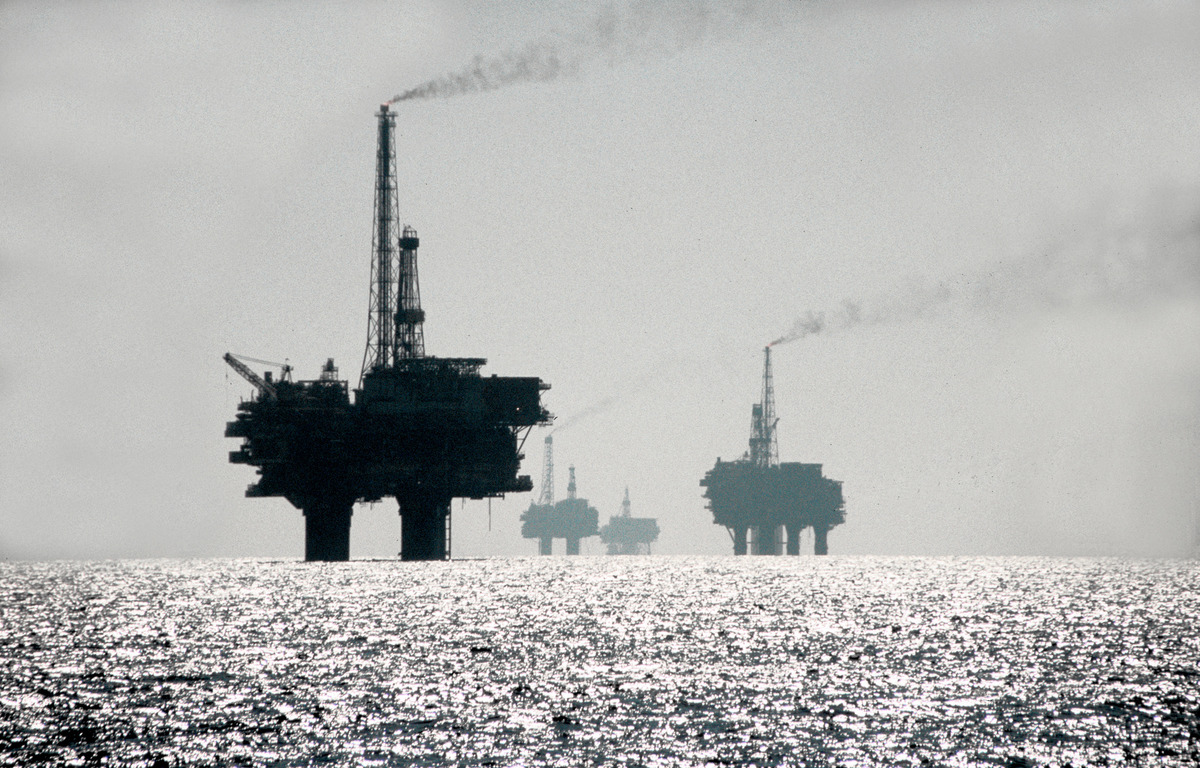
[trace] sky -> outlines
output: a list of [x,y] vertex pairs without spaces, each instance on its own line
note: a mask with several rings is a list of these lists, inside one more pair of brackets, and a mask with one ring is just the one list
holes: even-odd
[[[300,557],[304,519],[283,499],[244,499],[253,470],[228,463],[224,425],[253,389],[221,361],[226,351],[292,363],[299,378],[315,378],[327,357],[356,385],[367,331],[376,109],[397,94],[400,218],[417,229],[426,350],[432,355],[488,358],[484,374],[538,376],[549,383],[559,496],[574,465],[579,490],[607,521],[628,487],[634,515],[659,519],[658,554],[729,554],[729,533],[713,525],[698,482],[715,461],[745,453],[766,343],[794,336],[772,351],[781,460],[815,462],[845,486],[846,523],[829,534],[833,554],[1191,556],[1200,541],[1200,49],[1200,5],[1190,1],[941,3],[934,0],[667,2],[61,3],[16,1],[0,5],[0,420],[0,558]],[[520,514],[538,494],[453,504],[454,557],[533,555],[537,543],[519,538]],[[352,557],[395,557],[401,524],[391,501],[356,508]],[[540,483],[546,428],[530,434],[521,471]]]

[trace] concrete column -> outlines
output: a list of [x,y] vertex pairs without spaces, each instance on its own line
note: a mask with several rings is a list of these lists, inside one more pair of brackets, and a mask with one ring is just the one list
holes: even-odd
[[579,555],[580,551],[580,539],[577,537],[568,537],[566,540],[566,555]]
[[768,525],[756,527],[753,530],[752,552],[756,555],[780,555],[779,526]]
[[447,560],[446,521],[449,512],[449,499],[421,496],[400,498],[401,534],[401,561]]
[[551,555],[552,551],[552,537],[539,537],[539,555]]
[[828,555],[828,546],[827,539],[828,529],[821,527],[814,527],[815,539],[814,553],[817,555]]
[[800,526],[791,525],[785,526],[787,535],[786,550],[787,555],[792,556],[799,555],[800,539],[800,533],[802,529]]
[[747,555],[747,528],[743,526],[739,526],[734,529],[734,555]]
[[303,509],[305,520],[305,561],[349,561],[349,542],[353,500],[334,497],[315,497]]

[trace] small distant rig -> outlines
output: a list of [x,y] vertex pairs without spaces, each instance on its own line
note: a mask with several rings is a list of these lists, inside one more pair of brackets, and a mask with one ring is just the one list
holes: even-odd
[[752,426],[748,452],[740,459],[724,463],[720,458],[700,482],[715,524],[727,527],[733,540],[735,555],[780,555],[785,543],[787,555],[799,555],[800,531],[811,526],[814,532],[814,553],[821,556],[828,553],[828,531],[844,521],[844,502],[841,482],[824,477],[821,464],[779,462],[770,351],[770,346],[764,348],[764,365],[761,402],[752,406]]
[[658,538],[659,528],[655,518],[631,517],[631,506],[628,488],[626,488],[622,505],[621,515],[610,517],[608,523],[600,529],[599,534],[602,542],[606,544],[608,555],[651,555],[650,547]]
[[581,539],[598,534],[598,511],[589,505],[587,499],[577,498],[574,466],[569,467],[568,497],[558,502],[554,500],[553,436],[546,436],[545,443],[543,477],[541,495],[521,516],[522,524],[521,534],[525,538],[539,540],[539,555],[552,555],[552,541],[556,538],[566,539],[566,555],[579,555]]
[[450,558],[450,509],[452,498],[480,499],[533,490],[530,476],[518,474],[523,443],[534,426],[548,424],[552,418],[541,402],[541,393],[550,387],[537,377],[483,377],[484,358],[438,358],[425,354],[417,265],[418,234],[412,227],[399,228],[395,141],[395,115],[385,103],[379,110],[373,234],[373,252],[368,334],[359,387],[351,392],[330,358],[315,381],[294,381],[287,366],[276,380],[269,371],[261,377],[238,357],[227,353],[224,360],[255,387],[255,396],[239,405],[236,419],[226,425],[225,436],[244,440],[229,456],[230,463],[256,466],[259,479],[247,488],[246,497],[284,497],[305,516],[305,559],[309,561],[347,561],[353,504],[396,498],[401,519],[401,560],[439,560]]

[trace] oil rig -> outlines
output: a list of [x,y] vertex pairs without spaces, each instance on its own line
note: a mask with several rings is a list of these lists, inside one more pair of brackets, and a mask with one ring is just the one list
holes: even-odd
[[575,467],[571,466],[569,472],[568,498],[554,502],[554,486],[553,445],[552,436],[546,436],[543,475],[541,495],[522,515],[522,537],[539,540],[539,555],[551,555],[553,538],[565,538],[567,555],[579,555],[581,538],[598,535],[598,511],[576,495]]
[[628,488],[626,488],[622,505],[621,515],[610,517],[608,523],[600,529],[599,534],[602,542],[606,544],[608,555],[627,555],[650,554],[650,545],[658,539],[659,528],[655,518],[636,518],[631,516],[631,506]]
[[830,529],[844,522],[844,503],[841,482],[824,477],[821,464],[779,462],[770,351],[769,346],[764,349],[764,366],[761,402],[752,406],[752,423],[749,450],[741,459],[724,463],[720,458],[700,482],[715,524],[727,527],[733,540],[734,554],[779,555],[786,534],[786,554],[798,556],[801,531],[808,526],[814,530],[814,553],[821,556],[828,553],[827,535]]
[[518,474],[524,440],[535,425],[548,424],[552,418],[541,402],[541,393],[550,387],[536,377],[484,377],[479,373],[486,359],[426,356],[417,269],[418,234],[412,227],[399,228],[394,114],[386,103],[379,110],[368,337],[358,386],[351,399],[348,385],[330,358],[315,381],[292,381],[290,366],[276,380],[269,371],[261,377],[235,355],[225,354],[225,361],[256,387],[255,396],[239,404],[235,420],[226,424],[225,437],[243,439],[241,447],[229,454],[229,462],[257,467],[258,480],[245,491],[248,497],[284,497],[305,516],[305,559],[309,561],[348,561],[349,536],[354,503],[396,498],[401,519],[401,560],[442,560],[450,556],[450,505],[455,497],[479,499],[532,490],[531,477]]

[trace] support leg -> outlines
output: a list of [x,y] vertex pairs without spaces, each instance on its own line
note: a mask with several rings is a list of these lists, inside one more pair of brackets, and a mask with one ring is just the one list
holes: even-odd
[[734,555],[747,555],[747,527],[738,527],[734,529]]
[[787,555],[792,556],[799,555],[800,539],[801,528],[798,526],[790,526],[785,526],[787,535],[786,551]]
[[756,555],[778,555],[780,550],[779,541],[779,526],[766,525],[753,528],[753,533],[752,552]]
[[539,540],[539,555],[552,555],[552,537],[541,537]]
[[305,521],[305,561],[349,561],[349,541],[353,499],[348,500],[332,497],[319,497],[311,500],[303,510]]
[[401,530],[401,561],[414,561],[443,560],[448,559],[446,533],[446,519],[449,514],[450,499],[423,497],[406,497],[400,500]]
[[580,539],[577,537],[568,537],[566,540],[566,555],[579,555],[580,551]]
[[814,527],[815,537],[814,554],[819,555],[828,555],[828,545],[827,540],[828,528]]

